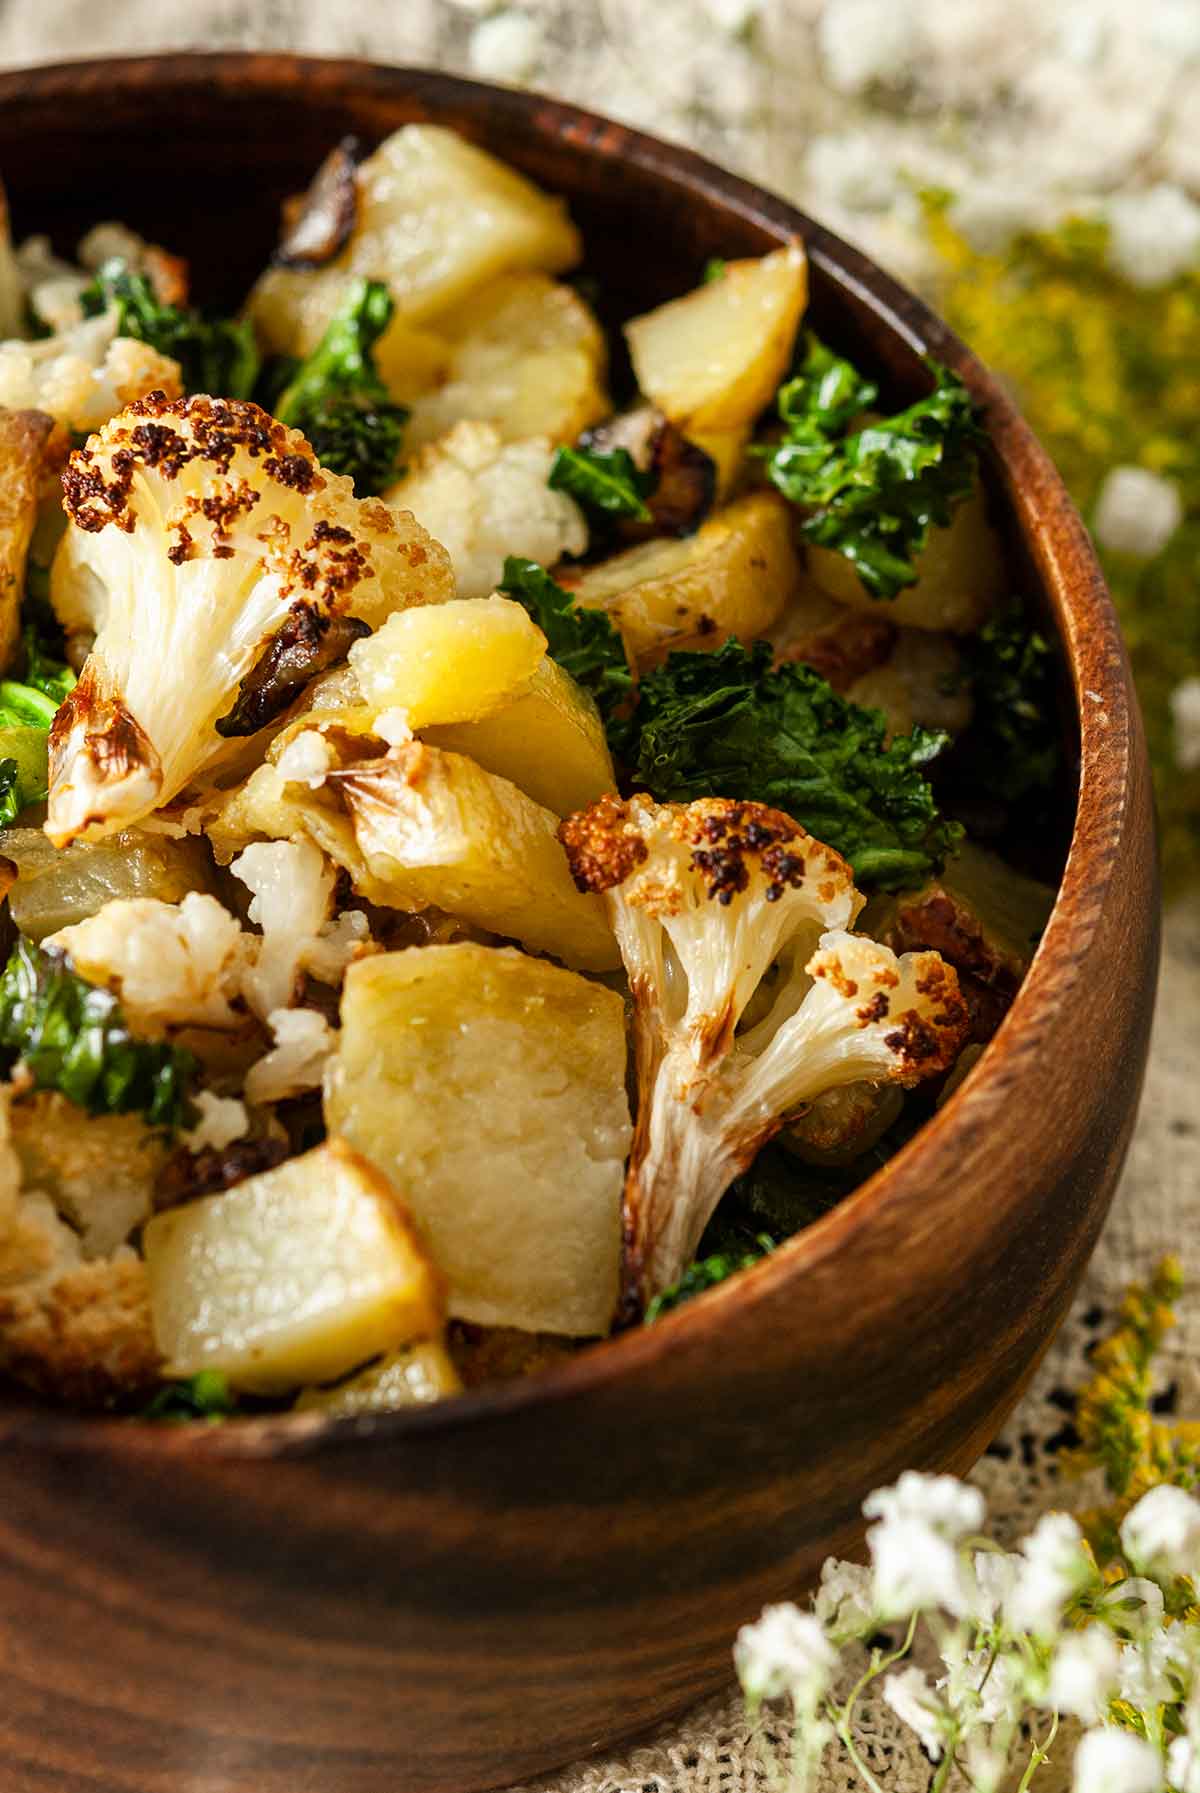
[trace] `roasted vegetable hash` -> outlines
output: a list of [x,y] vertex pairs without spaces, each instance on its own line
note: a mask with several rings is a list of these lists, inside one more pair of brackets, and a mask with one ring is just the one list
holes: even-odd
[[286,212],[279,251],[235,319],[198,308],[181,255],[102,223],[63,261],[42,238],[0,242],[0,818],[7,963],[0,984],[0,1374],[52,1400],[162,1420],[210,1420],[292,1406],[338,1415],[395,1409],[551,1363],[617,1327],[647,1323],[759,1259],[862,1183],[969,1073],[1018,990],[1051,906],[1072,777],[1056,718],[1056,656],[1010,583],[978,475],[982,424],[962,383],[934,363],[903,403],[807,328],[804,245],[679,272],[679,296],[624,324],[629,389],[610,384],[608,339],[577,278],[585,250],[563,204],[451,132],[414,124],[372,150],[341,143]]

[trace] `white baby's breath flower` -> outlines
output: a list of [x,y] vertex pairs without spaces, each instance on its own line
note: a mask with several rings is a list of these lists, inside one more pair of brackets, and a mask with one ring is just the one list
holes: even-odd
[[719,29],[734,37],[744,35],[755,23],[762,11],[762,0],[702,0],[703,9],[709,20]]
[[1167,1765],[1170,1785],[1175,1793],[1200,1793],[1200,1744],[1189,1734],[1175,1739],[1168,1748]]
[[1200,1572],[1200,1502],[1182,1488],[1161,1484],[1147,1492],[1127,1514],[1119,1530],[1125,1556],[1134,1567],[1160,1578],[1181,1575],[1193,1576]]
[[767,1607],[757,1622],[741,1627],[734,1648],[735,1665],[744,1693],[754,1702],[790,1694],[799,1708],[815,1706],[826,1690],[839,1661],[817,1617],[803,1613],[791,1602]]
[[530,15],[516,10],[505,10],[483,20],[473,29],[468,46],[468,58],[472,71],[486,78],[512,84],[519,84],[530,79],[538,69],[543,51],[544,28],[541,22]]
[[1102,546],[1111,550],[1144,559],[1151,559],[1162,550],[1178,528],[1183,516],[1183,503],[1179,487],[1176,483],[1142,467],[1127,465],[1114,468],[1106,475],[1098,496],[1092,518],[1093,532]]
[[862,1636],[869,1633],[876,1624],[872,1594],[872,1577],[867,1568],[830,1557],[823,1563],[820,1585],[815,1596],[813,1606],[814,1615],[827,1632],[844,1637]]
[[1163,1785],[1159,1752],[1143,1739],[1128,1732],[1110,1729],[1088,1731],[1081,1740],[1075,1755],[1073,1785],[1076,1793],[1160,1793]]
[[973,1793],[997,1793],[1005,1785],[1008,1775],[1009,1759],[1007,1751],[993,1744],[989,1735],[982,1731],[976,1731],[967,1738],[963,1750],[964,1764]]
[[1119,1654],[1118,1691],[1121,1698],[1141,1710],[1149,1710],[1165,1702],[1173,1702],[1179,1697],[1181,1685],[1188,1673],[1186,1638],[1182,1627],[1171,1626],[1154,1630],[1143,1640],[1122,1645]]
[[1182,681],[1171,693],[1169,700],[1173,725],[1174,760],[1181,771],[1189,771],[1200,768],[1200,677],[1192,677]]
[[1109,260],[1112,268],[1136,286],[1149,288],[1166,285],[1200,263],[1200,206],[1179,186],[1162,181],[1147,190],[1121,192],[1108,203],[1107,214],[1109,229]]
[[985,1500],[978,1490],[949,1475],[929,1475],[907,1470],[893,1486],[874,1490],[864,1502],[862,1510],[866,1517],[885,1520],[908,1519],[924,1522],[940,1536],[955,1544],[982,1528],[986,1512]]
[[924,1748],[936,1762],[943,1753],[945,1735],[952,1721],[950,1712],[919,1667],[909,1666],[900,1672],[886,1677],[881,1688],[884,1700],[900,1719],[915,1732]]
[[962,1617],[972,1608],[974,1584],[958,1547],[961,1540],[984,1523],[985,1505],[980,1493],[949,1476],[934,1477],[907,1471],[894,1486],[874,1491],[863,1504],[864,1515],[879,1521],[868,1533],[876,1608],[883,1618],[899,1618],[936,1606]]
[[1014,1555],[999,1551],[980,1551],[974,1555],[974,1570],[977,1594],[973,1610],[974,1615],[981,1623],[991,1624],[1001,1611],[1014,1583],[1021,1559]]
[[901,84],[913,69],[921,50],[914,7],[896,6],[893,0],[827,0],[818,24],[818,46],[829,84],[843,94],[858,94],[875,85]]
[[967,1649],[962,1641],[964,1633],[954,1633],[943,1647],[943,1659],[949,1672],[936,1683],[951,1710],[967,1723],[991,1725],[1016,1718],[1026,1702],[1025,1674],[1021,1663],[1016,1656],[997,1651],[986,1643]]
[[1057,1644],[1050,1667],[1045,1703],[1058,1713],[1075,1717],[1087,1724],[1094,1724],[1100,1721],[1116,1688],[1120,1664],[1120,1653],[1113,1635],[1102,1625],[1093,1624],[1080,1631],[1067,1633]]
[[1094,1573],[1078,1524],[1067,1514],[1053,1513],[1044,1515],[1021,1547],[1022,1559],[1005,1606],[1005,1616],[1012,1630],[1046,1636],[1055,1632],[1067,1602],[1093,1579]]
[[1104,1589],[1102,1607],[1107,1623],[1123,1635],[1139,1638],[1146,1636],[1162,1624],[1164,1613],[1164,1599],[1162,1591],[1155,1582],[1143,1577],[1131,1577]]

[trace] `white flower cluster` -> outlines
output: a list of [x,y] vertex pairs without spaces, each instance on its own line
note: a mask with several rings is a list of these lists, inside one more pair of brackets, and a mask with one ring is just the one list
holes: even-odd
[[[945,1772],[954,1766],[975,1793],[1033,1787],[1063,1718],[1084,1726],[1074,1762],[1074,1793],[1200,1793],[1200,1624],[1169,1616],[1180,1609],[1180,1578],[1200,1579],[1200,1501],[1178,1487],[1156,1487],[1132,1507],[1121,1528],[1121,1549],[1130,1574],[1115,1583],[1100,1574],[1077,1522],[1064,1512],[1044,1515],[1016,1552],[996,1550],[980,1536],[986,1516],[981,1494],[952,1477],[908,1473],[864,1502],[870,1567],[827,1561],[809,1613],[789,1604],[773,1606],[739,1633],[734,1659],[749,1705],[786,1697],[793,1704],[793,1793],[812,1785],[829,1743],[837,1737],[868,1789],[877,1785],[859,1759],[853,1730],[853,1707],[867,1685],[879,1679],[883,1698]],[[847,1701],[839,1702],[844,1650],[906,1621],[907,1633],[895,1649],[874,1648]],[[943,1671],[931,1675],[907,1657],[921,1621],[935,1645]]]

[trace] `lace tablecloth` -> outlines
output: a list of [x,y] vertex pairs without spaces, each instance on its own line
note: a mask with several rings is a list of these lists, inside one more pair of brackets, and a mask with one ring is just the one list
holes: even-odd
[[[429,63],[542,86],[675,138],[811,204],[812,169],[802,172],[802,152],[811,131],[837,128],[832,101],[807,78],[819,0],[530,0],[518,10],[476,0],[298,0],[127,0],[103,9],[90,0],[0,0],[0,62],[10,66],[69,57],[176,48],[277,48]],[[1166,1248],[1181,1250],[1186,1269],[1200,1280],[1200,1213],[1200,894],[1175,907],[1168,919],[1165,963],[1144,1105],[1120,1194],[1073,1313],[1014,1419],[977,1469],[1002,1537],[1022,1532],[1038,1509],[1073,1496],[1056,1483],[1056,1453],[1065,1427],[1061,1393],[1085,1379],[1085,1348],[1107,1324],[1128,1281],[1146,1274]],[[752,1738],[732,1691],[616,1756],[576,1766],[537,1784],[536,1793],[758,1793],[786,1758],[786,1738],[770,1731]],[[880,1704],[867,1701],[861,1718],[869,1762],[889,1793],[925,1793],[931,1772],[915,1741]],[[1165,1353],[1165,1373],[1177,1382],[1180,1409],[1200,1414],[1200,1299],[1192,1299]],[[833,1764],[826,1783],[829,1793],[860,1784]]]

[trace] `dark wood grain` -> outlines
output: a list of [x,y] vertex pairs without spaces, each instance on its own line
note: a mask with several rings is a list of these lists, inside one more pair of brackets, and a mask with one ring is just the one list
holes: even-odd
[[613,314],[685,289],[707,256],[758,253],[798,230],[809,244],[818,322],[905,396],[928,349],[959,370],[988,409],[995,495],[1014,555],[1066,650],[1080,767],[1077,817],[1062,893],[1027,983],[978,1072],[919,1138],[849,1201],[753,1271],[651,1329],[611,1341],[539,1379],[423,1412],[332,1424],[313,1417],[187,1432],[0,1407],[0,1751],[6,1788],[44,1793],[451,1793],[509,1782],[603,1745],[687,1704],[727,1679],[732,1632],[764,1602],[801,1589],[829,1550],[852,1544],[862,1495],[908,1466],[969,1466],[1012,1405],[1063,1314],[1103,1220],[1129,1137],[1145,1058],[1158,945],[1151,801],[1141,729],[1116,622],[1085,533],[1052,467],[994,381],[920,303],[794,210],[695,158],[566,106],[419,72],[261,56],[214,56],[79,66],[0,76],[0,159],[20,228],[52,229],[64,247],[95,217],[120,216],[194,255],[214,298],[240,293],[273,240],[274,208],[347,129],[374,138],[417,117],[450,123],[570,198]]

